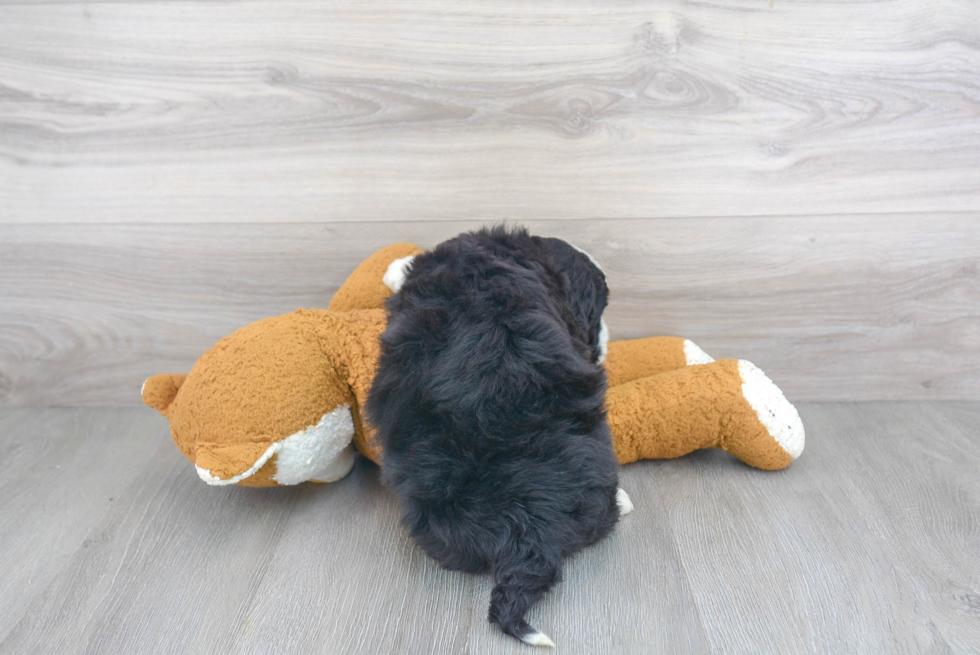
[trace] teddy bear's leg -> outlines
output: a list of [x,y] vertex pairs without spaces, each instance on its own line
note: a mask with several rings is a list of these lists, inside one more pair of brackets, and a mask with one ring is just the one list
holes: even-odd
[[384,248],[376,252],[358,266],[336,293],[328,306],[329,310],[341,312],[357,309],[379,309],[384,307],[384,301],[391,293],[389,287],[384,284],[383,279],[390,264],[396,260],[419,254],[423,251],[413,244],[399,243]]
[[699,366],[690,366],[638,379],[609,388],[606,399],[615,452],[620,462],[678,457],[702,448],[721,447],[753,467],[770,470],[785,468],[802,452],[804,444],[803,425],[795,408],[761,370],[745,360],[721,360]]
[[653,337],[640,339],[615,341],[609,344],[608,353],[605,364],[610,387],[648,376],[693,365],[710,363],[715,360],[690,340],[677,337]]

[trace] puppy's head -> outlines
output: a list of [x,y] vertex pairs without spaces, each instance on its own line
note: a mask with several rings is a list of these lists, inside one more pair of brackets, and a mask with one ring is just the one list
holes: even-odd
[[594,362],[602,363],[606,358],[608,339],[608,331],[602,318],[602,314],[608,302],[608,289],[604,273],[596,260],[586,252],[564,241],[554,238],[543,239],[545,248],[558,269],[567,276],[569,283],[568,304],[577,325],[582,331],[587,341]]

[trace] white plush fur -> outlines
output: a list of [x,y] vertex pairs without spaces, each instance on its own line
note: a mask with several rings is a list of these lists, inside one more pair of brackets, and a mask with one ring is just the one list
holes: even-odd
[[337,481],[347,476],[354,466],[356,451],[353,445],[349,445],[338,453],[336,457],[331,461],[322,469],[312,474],[308,479],[310,481],[324,483]]
[[738,367],[742,382],[742,394],[756,413],[760,421],[770,434],[789,455],[795,459],[804,451],[805,435],[802,421],[795,407],[789,402],[781,391],[765,374],[762,370],[746,360],[739,360]]
[[383,277],[383,282],[393,293],[397,293],[403,285],[406,277],[406,270],[416,255],[412,255],[394,260],[387,269]]
[[711,363],[711,362],[716,361],[706,353],[692,341],[685,339],[683,345],[687,366]]
[[201,467],[196,467],[199,477],[210,485],[221,486],[235,484],[255,474],[273,455],[278,454],[276,462],[276,473],[271,479],[281,485],[292,485],[309,480],[331,482],[342,478],[350,472],[354,463],[354,452],[350,444],[354,434],[354,426],[349,406],[345,405],[325,414],[318,423],[301,430],[270,446],[263,454],[247,471],[226,480],[211,475],[210,471]]
[[353,464],[353,452],[349,451],[338,468],[337,461],[345,449],[349,449],[355,430],[349,406],[339,407],[323,416],[316,426],[311,426],[284,439],[276,460],[277,473],[271,479],[282,485],[291,485],[315,478],[329,482],[345,476]]

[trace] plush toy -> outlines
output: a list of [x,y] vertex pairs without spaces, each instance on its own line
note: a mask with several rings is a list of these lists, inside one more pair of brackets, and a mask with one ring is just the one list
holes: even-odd
[[[275,486],[311,481],[330,482],[344,477],[353,468],[354,447],[376,463],[383,459],[362,413],[380,352],[379,337],[385,326],[384,300],[391,292],[383,281],[421,250],[411,244],[398,244],[380,250],[360,265],[334,296],[327,310],[303,310],[253,323],[224,338],[202,356],[187,375],[158,374],[143,383],[143,401],[169,418],[173,440],[207,483],[215,485]],[[762,371],[745,360],[713,360],[692,342],[674,336],[611,342],[606,362],[609,384],[606,401],[617,459],[624,464],[641,459],[678,457],[700,448],[722,448],[752,467],[774,471],[788,466],[804,449],[804,430],[797,411]]]

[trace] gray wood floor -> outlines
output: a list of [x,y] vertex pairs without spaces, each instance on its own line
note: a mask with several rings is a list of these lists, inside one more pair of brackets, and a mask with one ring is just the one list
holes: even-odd
[[[363,461],[340,483],[267,490],[206,487],[172,444],[164,420],[147,409],[7,409],[0,411],[0,565],[0,653],[33,653],[491,653],[532,652],[495,631],[485,620],[491,581],[441,570],[419,552],[398,526],[394,498],[378,483],[378,470]],[[624,467],[621,481],[637,505],[611,538],[566,563],[565,580],[529,613],[530,622],[555,637],[559,653],[978,653],[980,640],[980,402],[904,403],[801,403],[809,438],[805,454],[787,470],[770,474],[746,468],[720,452],[703,452],[673,461],[643,462]]]

